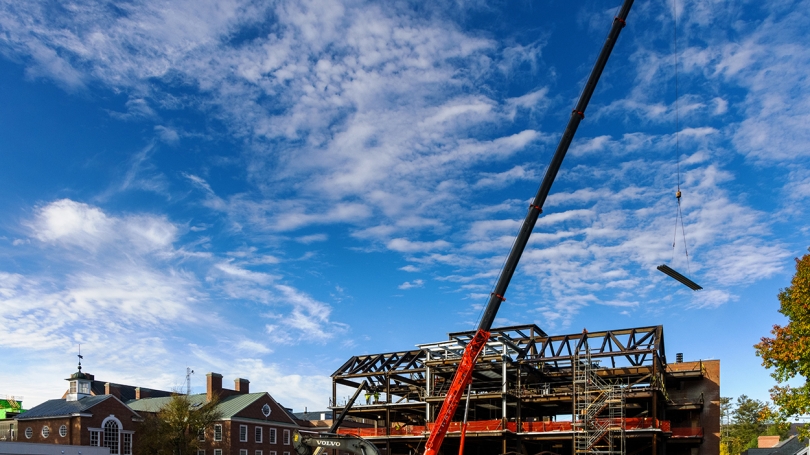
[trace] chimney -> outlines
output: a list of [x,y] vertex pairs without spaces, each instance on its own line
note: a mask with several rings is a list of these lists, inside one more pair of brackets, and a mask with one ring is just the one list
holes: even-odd
[[207,379],[207,401],[212,401],[215,396],[221,395],[222,391],[222,375],[217,373],[211,372],[206,375]]
[[238,378],[234,380],[235,386],[235,391],[241,394],[248,394],[249,392],[249,380],[241,378]]
[[771,448],[776,446],[779,442],[780,436],[758,436],[758,448]]
[[148,389],[143,389],[140,387],[136,387],[135,390],[135,399],[137,400],[147,398],[149,398],[149,394]]
[[104,384],[105,390],[105,395],[112,395],[119,399],[121,399],[120,389],[119,385],[110,383],[109,382]]

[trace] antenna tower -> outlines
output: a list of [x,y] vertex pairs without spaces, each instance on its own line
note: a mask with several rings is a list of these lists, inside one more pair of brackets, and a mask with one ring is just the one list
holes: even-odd
[[191,375],[195,373],[194,372],[190,367],[187,367],[186,376],[186,396],[190,395],[190,390],[191,386],[190,383],[191,379]]

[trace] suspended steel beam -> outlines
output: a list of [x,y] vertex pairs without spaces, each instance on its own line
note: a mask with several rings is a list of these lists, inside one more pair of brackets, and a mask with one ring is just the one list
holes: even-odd
[[662,264],[657,267],[658,270],[669,276],[693,290],[695,291],[703,289],[702,287],[673,269],[666,265]]

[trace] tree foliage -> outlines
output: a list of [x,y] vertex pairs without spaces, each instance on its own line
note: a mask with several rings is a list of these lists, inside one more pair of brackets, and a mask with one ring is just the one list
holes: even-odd
[[[793,416],[810,414],[810,386],[807,381],[810,377],[810,254],[806,254],[800,259],[796,259],[796,272],[791,281],[791,285],[779,292],[780,312],[790,320],[786,326],[774,325],[771,333],[773,337],[763,337],[755,347],[757,355],[761,356],[763,366],[775,370],[770,374],[779,384],[771,389],[771,397],[778,408],[780,417],[784,419]],[[804,384],[800,386],[792,386],[784,383],[798,376],[804,378]],[[805,431],[799,430],[803,437],[808,435]]]
[[769,404],[741,395],[734,404],[729,397],[721,397],[721,453],[725,455],[735,455],[750,448],[757,447],[759,435],[779,435],[781,440],[786,438],[789,427],[787,423],[777,418],[777,414],[773,412]]
[[195,455],[200,445],[198,438],[199,433],[209,427],[215,422],[221,419],[222,415],[217,408],[218,403],[217,399],[204,403],[193,403],[187,395],[174,394],[168,402],[156,413],[144,413],[144,421],[141,423],[135,443],[135,455]]

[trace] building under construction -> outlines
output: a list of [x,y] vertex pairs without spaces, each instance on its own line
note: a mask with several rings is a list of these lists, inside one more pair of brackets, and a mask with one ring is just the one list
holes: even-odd
[[[458,453],[466,413],[465,450],[466,455],[520,454],[687,455],[719,455],[719,360],[684,362],[680,353],[674,363],[667,363],[662,326],[549,336],[535,324],[492,329],[490,339],[475,365],[472,382],[441,446],[444,454]],[[338,385],[356,388],[367,380],[371,388],[349,409],[349,415],[370,423],[368,428],[340,429],[340,433],[355,434],[373,442],[383,455],[421,454],[464,349],[476,332],[450,333],[447,341],[419,345],[414,350],[351,357],[333,375],[333,411],[341,411],[346,405],[338,396]]]

